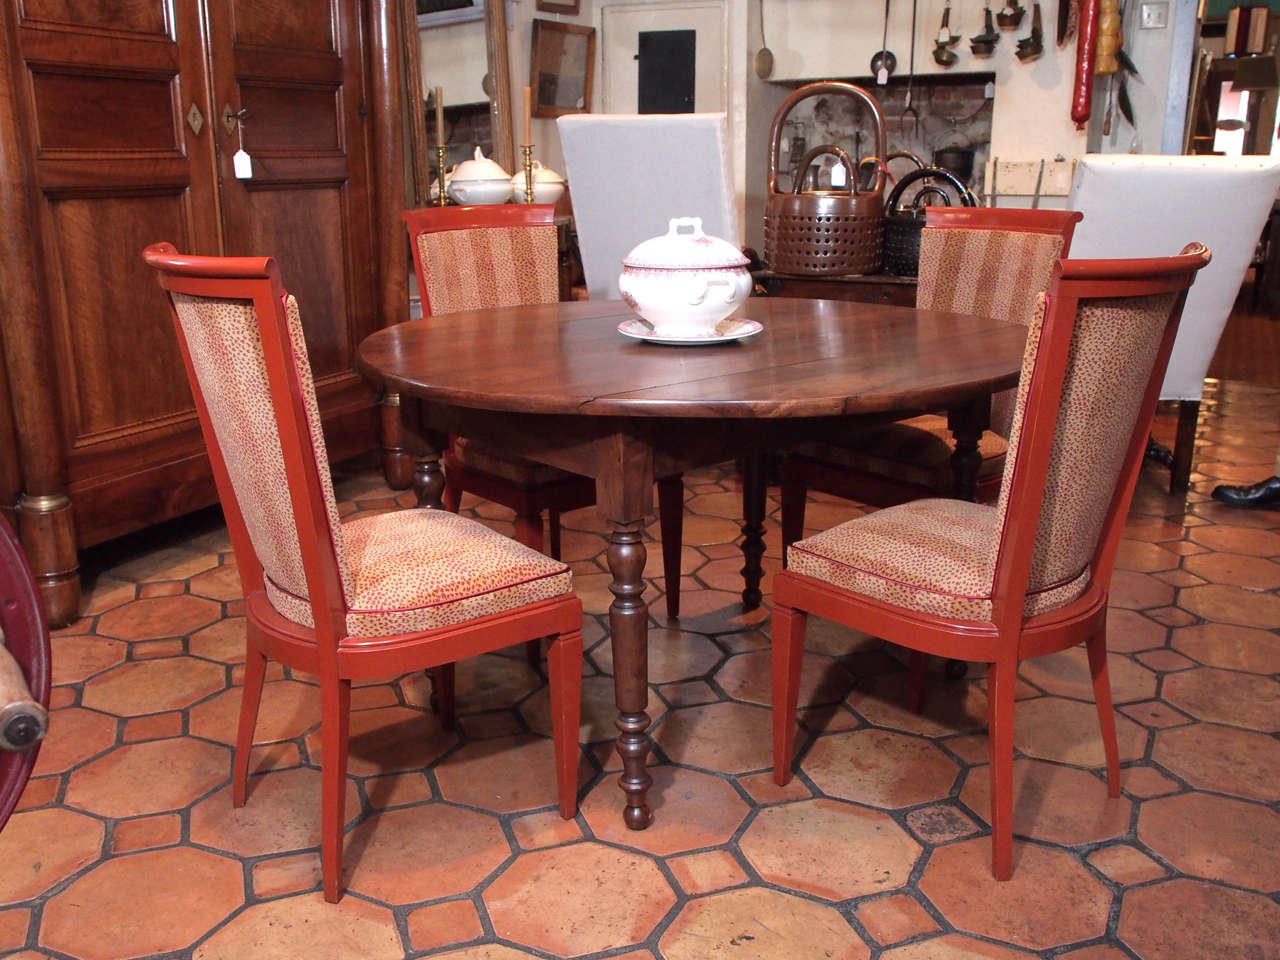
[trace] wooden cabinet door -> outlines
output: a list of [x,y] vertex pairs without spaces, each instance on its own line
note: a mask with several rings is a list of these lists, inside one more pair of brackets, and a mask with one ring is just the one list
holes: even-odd
[[[361,39],[358,0],[225,0],[208,6],[225,246],[227,255],[271,255],[278,261],[285,285],[298,299],[332,459],[369,447],[374,439],[373,394],[352,368],[359,340],[377,329],[372,211],[367,161]],[[232,157],[241,146],[251,156],[252,178],[237,179]],[[242,122],[225,120],[238,113]]]
[[[115,3],[84,3],[61,0],[6,0],[5,21],[15,26],[16,65],[10,83],[27,131],[30,187],[48,317],[47,328],[65,445],[63,450],[79,545],[91,544],[139,526],[139,517],[164,518],[210,502],[213,494],[183,367],[164,299],[139,254],[145,245],[166,239],[185,251],[218,253],[221,245],[209,95],[198,0],[132,0]],[[155,470],[168,471],[163,482],[155,482]]]

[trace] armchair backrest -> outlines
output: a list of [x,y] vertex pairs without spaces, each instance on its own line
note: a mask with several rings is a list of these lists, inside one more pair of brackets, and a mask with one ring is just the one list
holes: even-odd
[[264,588],[277,610],[291,619],[315,626],[319,637],[335,642],[345,634],[344,584],[350,582],[318,406],[297,303],[284,291],[273,259],[182,256],[167,242],[147,247],[142,256],[158,272],[160,285],[168,294],[172,316],[246,595]]
[[558,249],[553,205],[436,206],[406,211],[402,215],[409,233],[424,317],[477,309],[556,302],[559,298]]
[[1204,245],[1192,244],[1178,256],[1143,260],[1059,261],[1049,291],[1040,298],[1032,314],[999,501],[999,534],[994,545],[996,617],[1021,618],[1025,597],[1078,586],[1077,596],[1090,579],[1106,588],[1110,574],[1184,301],[1196,271],[1210,262]]

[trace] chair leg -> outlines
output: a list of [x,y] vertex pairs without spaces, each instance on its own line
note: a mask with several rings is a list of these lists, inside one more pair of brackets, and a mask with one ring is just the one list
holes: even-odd
[[794,751],[796,717],[803,645],[807,616],[805,612],[781,605],[775,600],[771,626],[772,637],[771,654],[774,758],[773,771],[775,784],[784,785],[790,780]]
[[992,664],[988,677],[989,719],[989,748],[992,803],[991,818],[993,852],[992,869],[995,880],[1009,880],[1012,868],[1012,827],[1013,715],[1017,668],[1016,657]]
[[441,503],[443,508],[449,512],[458,513],[460,509],[461,496],[463,491],[455,485],[449,482],[447,472],[441,497]]
[[[539,552],[544,550],[543,527],[540,513],[525,514],[517,513],[514,519],[515,528],[514,537],[518,542]],[[527,661],[535,671],[539,670],[541,662],[541,640],[535,639],[527,642],[525,648]]]
[[682,537],[683,524],[684,491],[682,475],[677,474],[658,480],[659,518],[662,543],[663,566],[666,589],[666,609],[668,618],[674,619],[679,617]]
[[793,463],[789,458],[784,458],[781,467],[781,521],[783,548],[784,568],[787,564],[787,551],[791,544],[802,538],[806,508],[807,486],[803,478],[799,476]]
[[573,818],[577,810],[577,772],[579,761],[579,749],[578,740],[581,710],[582,665],[582,638],[580,630],[562,634],[553,640],[547,652],[554,747],[557,778],[559,810],[564,820]]
[[1107,766],[1108,795],[1117,799],[1120,795],[1118,744],[1109,678],[1105,628],[1086,641],[1086,646]]
[[911,650],[909,656],[909,671],[911,707],[915,713],[919,714],[923,712],[926,694],[926,686],[929,655],[921,651]]
[[1181,495],[1187,493],[1193,460],[1196,430],[1200,405],[1198,400],[1180,400],[1179,405],[1179,413],[1172,458],[1170,481],[1170,494]]
[[429,669],[425,671],[431,686],[430,705],[439,718],[442,729],[447,732],[451,732],[455,729],[456,721],[455,678],[455,664],[451,662]]
[[322,796],[321,801],[322,833],[322,874],[325,900],[334,904],[340,900],[343,892],[342,873],[343,826],[345,822],[345,802],[350,700],[350,680],[339,679],[325,682],[322,688]]
[[250,638],[246,645],[246,664],[236,745],[233,763],[233,807],[241,807],[246,803],[248,769],[255,727],[264,683],[267,659]]
[[561,531],[560,512],[557,510],[548,510],[548,516],[549,520],[548,524],[549,530],[549,555],[553,558],[559,560],[561,557]]

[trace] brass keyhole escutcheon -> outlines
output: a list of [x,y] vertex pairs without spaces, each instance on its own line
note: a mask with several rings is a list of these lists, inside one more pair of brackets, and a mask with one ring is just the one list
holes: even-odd
[[194,134],[198,137],[204,125],[204,118],[202,113],[197,104],[193,101],[187,114],[186,119]]
[[235,133],[238,124],[243,124],[248,112],[246,108],[238,111],[233,110],[230,104],[226,102],[222,114],[222,118],[228,135]]

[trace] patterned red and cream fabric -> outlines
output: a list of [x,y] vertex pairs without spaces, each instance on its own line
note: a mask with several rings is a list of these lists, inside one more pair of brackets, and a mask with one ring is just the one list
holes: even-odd
[[[1175,296],[1164,294],[1144,298],[1080,301],[1075,322],[1028,585],[1029,593],[1074,577],[1091,562]],[[1023,414],[1046,308],[1041,295],[1030,326],[1000,496],[997,506],[1002,522],[1008,505],[1010,485],[1019,445]]]
[[[916,306],[920,308],[983,316],[1027,324],[1038,295],[1048,289],[1054,266],[1062,254],[1062,236],[1019,231],[958,228],[927,228],[922,231]],[[991,431],[1007,438],[1012,422],[1015,389],[992,395]]]
[[[211,299],[174,293],[172,297],[206,406],[253,546],[269,587],[305,598],[308,592],[276,420],[269,391],[256,312],[249,301]],[[331,533],[340,523],[332,486],[322,428],[296,300],[290,295],[284,305],[314,454],[325,499]],[[351,579],[339,541],[335,544],[340,576],[345,586]]]
[[558,246],[555,226],[501,228],[493,227],[420,233],[417,239],[419,257],[426,280],[431,316],[476,309],[557,302],[559,298],[558,275]]
[[[341,525],[341,533],[352,575],[346,623],[351,638],[395,635],[441,628],[570,593],[572,585],[569,567],[467,518],[442,510],[408,509],[354,519]],[[275,594],[271,602],[286,618],[311,626],[313,612],[306,598]]]
[[459,463],[468,468],[484,472],[523,486],[535,486],[562,480],[573,475],[553,467],[535,462],[506,455],[483,442],[463,437],[451,436],[451,451]]
[[[954,451],[952,436],[945,417],[929,414],[908,420],[861,428],[849,440],[842,443],[812,442],[794,447],[795,453],[861,472],[891,477],[916,486],[947,493],[954,487],[954,472],[951,465],[951,457]],[[982,460],[978,474],[979,481],[1001,474],[1007,442],[991,431],[984,431],[979,443]]]
[[[924,499],[884,509],[840,525],[792,545],[788,553],[789,570],[898,606],[934,615],[972,621],[989,622],[993,614],[994,549],[999,514],[993,506],[943,499]],[[1054,609],[1082,594],[1088,583],[1087,571],[1073,580],[1027,596],[1024,610],[1028,617]]]

